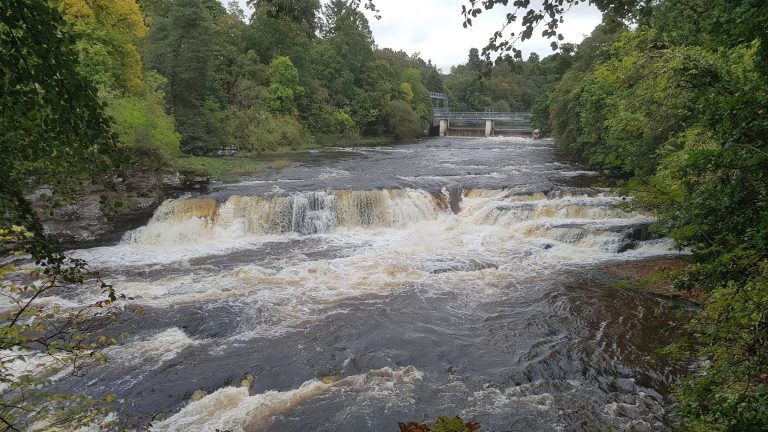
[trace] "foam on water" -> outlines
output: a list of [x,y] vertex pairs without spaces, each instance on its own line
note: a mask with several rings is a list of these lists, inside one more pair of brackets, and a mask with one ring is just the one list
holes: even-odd
[[[634,240],[636,227],[647,226],[654,218],[616,208],[622,198],[601,193],[594,196],[535,193],[518,196],[506,190],[467,190],[461,196],[446,189],[439,193],[407,190],[303,192],[287,197],[251,197],[233,196],[218,204],[212,200],[175,200],[166,202],[147,226],[126,235],[122,243],[115,247],[88,250],[90,263],[113,267],[157,265],[181,269],[159,279],[131,278],[115,282],[117,289],[135,302],[151,306],[227,301],[235,293],[260,308],[270,319],[259,324],[257,334],[280,332],[302,326],[334,310],[334,306],[347,300],[374,298],[418,286],[433,292],[466,290],[462,297],[468,301],[487,302],[503,294],[508,280],[525,280],[573,266],[675,253],[669,240]],[[278,260],[261,262],[235,261],[225,269],[188,264],[188,260],[197,256],[236,256],[238,250],[270,251],[282,243],[286,249],[308,235],[343,252],[342,256],[322,256],[312,259],[297,252]]]
[[110,383],[110,391],[114,392],[127,390],[143,380],[150,372],[159,368],[169,361],[174,359],[187,348],[198,346],[206,342],[202,340],[195,340],[186,335],[183,330],[173,327],[148,337],[141,337],[137,339],[131,340],[124,344],[112,346],[102,350],[108,359],[111,366],[124,368],[131,371],[131,373],[121,375]]
[[176,357],[180,352],[189,347],[199,345],[201,341],[190,339],[183,330],[174,327],[159,333],[147,339],[132,342],[122,345],[110,347],[104,350],[105,355],[122,365],[146,366],[152,369],[156,369],[164,363]]
[[236,240],[248,236],[293,233],[305,235],[329,232],[337,227],[404,227],[413,222],[434,219],[438,210],[430,194],[421,190],[401,189],[403,190],[310,192],[299,193],[289,196],[264,197],[258,196],[232,196],[220,205],[209,199],[180,199],[167,201],[159,208],[148,225],[128,233],[122,242],[155,246],[174,246],[214,241],[221,242]]
[[602,236],[598,231],[620,220],[634,224],[648,224],[654,219],[648,215],[629,213],[615,206],[624,200],[614,196],[557,195],[552,198],[543,193],[517,195],[505,190],[468,190],[463,192],[445,189],[437,193],[411,189],[401,190],[304,192],[286,196],[231,196],[221,203],[208,199],[186,199],[170,200],[163,204],[146,226],[126,234],[120,245],[109,248],[96,248],[78,253],[92,263],[114,266],[170,262],[206,255],[214,255],[258,246],[266,242],[289,241],[296,235],[331,234],[345,235],[354,231],[382,231],[395,230],[393,237],[409,237],[425,226],[424,222],[437,225],[441,236],[461,236],[463,232],[505,227],[525,237],[524,230],[535,234],[536,224],[544,229],[555,224],[562,235],[551,239],[572,243],[562,231],[571,229],[580,230],[564,225],[593,222],[587,235]]
[[[592,422],[600,422],[618,430],[647,431],[669,430],[666,426],[658,421],[659,415],[663,410],[659,394],[650,394],[634,388],[623,390],[619,389],[611,396],[623,402],[612,402],[602,405],[605,395],[589,383],[575,380],[566,381],[541,381],[504,388],[489,386],[482,390],[474,392],[469,398],[469,407],[462,411],[462,416],[469,418],[482,418],[505,417],[514,412],[537,419],[536,423],[550,430],[564,431],[573,430],[577,424],[568,422],[568,418],[573,414],[593,411],[599,414]],[[631,381],[623,378],[617,381]]]
[[373,370],[365,374],[349,376],[334,382],[324,382],[318,379],[313,379],[305,382],[298,388],[285,391],[269,391],[251,396],[248,388],[238,387],[226,387],[191,403],[169,418],[157,424],[152,430],[160,432],[173,432],[230,430],[234,432],[256,431],[271,425],[276,416],[287,413],[309,400],[326,393],[342,393],[370,394],[388,399],[399,398],[406,403],[415,385],[423,380],[423,373],[410,366],[395,370],[388,368]]

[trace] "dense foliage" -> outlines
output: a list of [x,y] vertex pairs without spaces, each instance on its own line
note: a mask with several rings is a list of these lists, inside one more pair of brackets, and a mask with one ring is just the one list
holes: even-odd
[[[77,372],[83,365],[100,361],[97,349],[109,341],[94,334],[107,305],[116,298],[114,291],[87,268],[83,261],[69,258],[57,242],[46,235],[27,193],[31,186],[44,186],[37,200],[46,210],[75,200],[78,187],[86,181],[116,187],[124,158],[111,131],[111,125],[97,96],[97,89],[80,71],[90,66],[80,62],[78,52],[83,47],[76,43],[59,13],[42,0],[9,0],[0,11],[0,132],[0,252],[4,255],[0,271],[0,296],[3,300],[0,319],[0,430],[27,430],[33,420],[38,428],[84,422],[98,412],[90,402],[79,396],[53,393],[45,388],[45,378],[58,371],[70,369]],[[82,284],[88,281],[95,282],[104,292],[104,301],[83,309],[63,312],[41,304],[38,300],[67,284]],[[131,69],[131,59],[127,57],[124,67]]]
[[[261,152],[303,147],[314,143],[314,137],[389,134],[399,139],[418,137],[426,127],[432,107],[423,75],[437,75],[435,68],[417,57],[387,50],[376,50],[367,19],[356,7],[343,0],[331,1],[321,7],[320,2],[308,0],[297,1],[265,0],[253,3],[255,11],[246,24],[244,12],[233,2],[227,11],[217,0],[173,0],[148,3],[143,6],[150,25],[148,35],[143,42],[147,68],[158,72],[169,80],[166,91],[168,112],[175,117],[183,151],[196,154],[207,154],[223,149],[238,149]],[[415,126],[396,131],[386,127],[401,112],[390,109],[398,101],[405,102],[409,108],[407,114]],[[400,89],[407,84],[414,91],[413,95]]]
[[710,295],[705,311],[690,324],[691,336],[669,351],[689,353],[702,361],[699,370],[678,386],[682,430],[764,431],[768,423],[768,194],[768,66],[766,59],[768,10],[760,1],[716,1],[690,0],[685,2],[662,1],[647,10],[633,29],[614,24],[601,26],[577,48],[572,67],[552,90],[537,103],[539,117],[563,148],[585,159],[590,165],[632,175],[627,188],[637,196],[639,204],[655,209],[660,217],[655,229],[692,251],[696,263],[678,283],[680,288],[702,289]]
[[478,49],[470,50],[468,61],[465,65],[454,66],[444,80],[451,108],[460,111],[484,111],[488,109],[499,112],[522,111],[531,111],[535,103],[554,83],[558,81],[570,66],[573,60],[573,46],[565,44],[562,51],[541,59],[533,52],[526,61],[516,60],[508,56],[495,63],[482,59]]

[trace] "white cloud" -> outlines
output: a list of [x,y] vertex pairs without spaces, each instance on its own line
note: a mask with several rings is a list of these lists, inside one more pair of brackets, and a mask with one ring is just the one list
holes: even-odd
[[[489,11],[485,11],[473,21],[473,26],[467,29],[462,28],[461,6],[465,3],[460,0],[380,0],[375,3],[381,11],[382,18],[378,21],[371,18],[371,26],[378,46],[404,50],[410,53],[419,52],[423,58],[430,59],[446,72],[454,65],[465,63],[470,49],[474,47],[481,48],[485,46],[494,32],[503,26],[505,14],[511,10],[500,5]],[[559,29],[565,38],[565,42],[578,43],[601,22],[600,12],[594,7],[583,3],[570,9]],[[541,37],[538,30],[533,38],[517,45],[523,52],[525,57],[532,52],[536,52],[543,57],[551,53],[550,40]],[[507,31],[514,30],[511,25]]]
[[[473,21],[473,26],[467,29],[462,28],[461,5],[469,3],[464,0],[379,0],[375,2],[381,12],[382,20],[377,20],[368,14],[377,45],[382,48],[386,47],[411,53],[418,52],[423,59],[430,59],[445,72],[449,71],[451,66],[465,63],[470,49],[484,47],[493,33],[503,25],[505,16],[509,9],[499,5],[490,11],[486,11]],[[564,23],[560,25],[559,31],[563,34],[565,42],[578,43],[594,29],[601,21],[600,12],[593,6],[583,3],[573,7],[567,12]],[[517,45],[524,53],[524,59],[530,52],[537,52],[542,58],[552,53],[550,46],[551,41],[540,36],[541,31],[536,31],[533,38]],[[239,0],[248,15],[250,12],[245,5],[245,0]],[[508,32],[514,29],[510,26]]]

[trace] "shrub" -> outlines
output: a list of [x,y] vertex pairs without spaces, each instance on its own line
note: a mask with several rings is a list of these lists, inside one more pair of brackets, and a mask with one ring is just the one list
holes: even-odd
[[419,137],[422,131],[422,123],[418,114],[411,108],[407,102],[400,100],[395,100],[387,104],[383,113],[384,121],[387,133],[397,140],[409,139]]
[[133,149],[138,157],[144,162],[159,163],[163,166],[180,155],[180,136],[174,129],[174,119],[166,112],[164,104],[164,90],[167,80],[157,73],[147,72],[145,76],[145,92],[136,96],[119,96],[104,92],[104,96],[107,101],[109,114],[114,120],[113,129],[117,134],[122,145]]
[[353,120],[350,115],[346,112],[342,110],[336,110],[333,115],[332,120],[333,126],[336,133],[342,134],[346,134],[350,132],[355,128],[355,124]]

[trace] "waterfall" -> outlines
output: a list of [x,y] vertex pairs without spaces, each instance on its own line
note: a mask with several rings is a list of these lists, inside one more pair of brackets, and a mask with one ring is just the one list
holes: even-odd
[[524,237],[537,238],[575,245],[600,244],[599,248],[617,250],[628,242],[622,240],[639,224],[648,224],[653,219],[645,215],[628,212],[616,206],[623,199],[606,193],[556,192],[517,195],[508,190],[459,189],[446,187],[435,192],[416,189],[346,190],[298,192],[287,196],[248,196],[232,195],[221,202],[211,199],[173,199],[162,204],[147,225],[126,234],[123,243],[159,246],[182,245],[213,241],[223,242],[256,236],[285,234],[308,235],[328,233],[338,229],[403,229],[413,224],[437,220],[441,215],[468,225],[506,227]]

